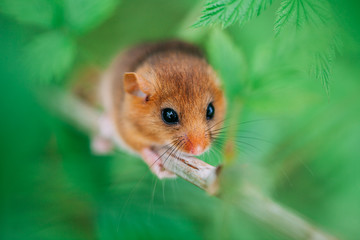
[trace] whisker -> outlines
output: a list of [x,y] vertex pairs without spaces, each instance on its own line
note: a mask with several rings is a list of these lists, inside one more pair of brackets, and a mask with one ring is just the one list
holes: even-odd
[[226,129],[227,129],[231,126],[223,126],[223,127],[216,129],[212,130],[212,132],[216,132]]
[[237,143],[240,143],[251,147],[259,151],[261,151],[260,149],[253,145],[247,142],[236,139],[232,139],[230,138],[228,139],[226,138],[219,137],[217,138],[222,139],[230,141]]
[[[234,138],[238,138],[249,139],[265,142],[270,144],[274,144],[268,140],[258,137],[247,136],[241,135],[230,136],[232,135],[228,136],[229,138],[233,137]],[[220,137],[226,137],[222,135],[226,133],[222,132],[214,132],[216,133],[212,133],[211,136],[216,139]]]
[[219,124],[225,122],[226,119],[222,119],[224,120],[221,120],[216,123],[207,129],[205,130],[208,131]]
[[[239,135],[235,135],[237,136],[228,136],[230,139],[231,137],[240,138],[249,139],[256,140],[264,142],[271,144],[273,144],[273,143],[265,139],[257,137],[247,136]],[[220,135],[225,133],[221,132],[220,133],[216,133],[211,135],[215,138],[218,138],[219,136],[222,137],[226,137],[224,136]]]
[[264,142],[271,144],[273,144],[273,143],[265,139],[260,138],[256,137],[246,136],[240,136],[242,135],[236,137],[241,138],[243,138],[256,140]]
[[151,208],[154,202],[155,192],[158,180],[158,179],[157,177],[153,178],[155,179],[155,183],[152,191],[152,195],[151,200],[149,204],[148,210],[149,214],[149,218],[151,213]]
[[[170,149],[172,149],[182,141],[182,139],[177,139],[174,141],[172,141],[177,143],[174,144],[168,148],[165,152],[160,155],[149,167],[151,169],[156,162],[161,159],[161,157],[165,155]],[[175,142],[177,141],[179,142]]]
[[[217,131],[221,129],[222,130],[226,129],[230,127],[233,127],[242,125],[256,122],[270,120],[268,119],[256,119],[252,120],[249,120],[238,123],[236,123],[224,126],[220,128],[214,130],[212,131]],[[206,130],[208,130],[212,129],[215,125],[218,125],[221,121],[217,123],[211,127]],[[226,120],[224,119],[222,122],[223,122]]]
[[[148,173],[149,175],[149,171],[148,171],[139,179],[131,190],[128,196],[125,201],[123,206],[119,214],[118,221],[119,221],[119,225],[117,227],[117,231],[118,231],[120,226],[120,222],[123,217],[125,213],[125,210],[128,205],[130,201],[130,200],[135,192],[135,191],[139,186],[139,185],[143,180]],[[170,143],[163,146],[161,147],[163,148],[167,148],[167,150],[152,164],[148,167],[150,168],[165,154],[170,150],[173,149],[175,149],[177,145],[182,144],[180,143],[184,140],[179,138],[174,140]]]
[[177,150],[176,150],[174,154],[176,159],[180,158],[182,154],[181,148],[185,145],[185,141],[183,144],[179,146]]
[[214,164],[218,165],[220,162],[221,157],[222,153],[220,151],[217,147],[219,146],[217,145],[212,145],[214,146],[210,148],[209,152],[213,154],[214,156],[215,154],[215,159],[216,163]]
[[[174,148],[168,155],[164,161],[163,160],[163,165],[165,165],[165,164],[168,159],[173,153],[177,148]],[[182,145],[185,144],[183,141]],[[179,145],[178,144],[178,146],[179,146]]]

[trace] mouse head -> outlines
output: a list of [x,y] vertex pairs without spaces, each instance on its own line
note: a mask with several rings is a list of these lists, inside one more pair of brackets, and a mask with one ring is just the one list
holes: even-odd
[[136,73],[125,73],[124,80],[124,86],[125,90],[128,94],[126,101],[130,101],[132,108],[127,111],[129,116],[133,121],[134,125],[139,133],[152,145],[169,147],[168,153],[174,153],[179,152],[191,155],[199,155],[208,150],[216,135],[218,129],[221,128],[225,113],[225,100],[217,77],[215,73],[205,60],[197,58],[179,58],[178,56],[174,58],[169,57],[165,58],[157,59],[154,64],[146,64],[138,69]]

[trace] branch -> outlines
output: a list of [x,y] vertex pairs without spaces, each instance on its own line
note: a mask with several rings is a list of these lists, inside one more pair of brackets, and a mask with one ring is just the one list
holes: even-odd
[[[227,198],[221,186],[221,167],[214,167],[194,157],[179,157],[171,154],[162,159],[165,168],[173,172],[178,176],[201,188],[210,194],[217,196],[219,198],[229,202],[243,212],[267,226],[293,239],[326,240],[335,240],[336,238],[322,231],[302,218],[292,211],[285,208],[271,199],[265,196],[255,187],[250,184],[246,183],[237,188],[234,194],[231,198]],[[101,113],[90,107],[71,94],[57,89],[46,90],[46,94],[41,94],[40,98],[47,107],[65,120],[75,125],[87,133],[94,133],[99,132],[99,122]]]
[[53,89],[44,89],[39,95],[40,101],[45,105],[52,111],[68,122],[74,125],[87,134],[91,133],[95,133],[99,132],[99,122],[101,118],[101,113],[97,111],[83,102],[72,94],[61,90],[52,88]]
[[236,195],[238,197],[233,199],[231,203],[236,206],[245,213],[255,219],[267,226],[283,234],[284,235],[293,239],[320,240],[336,240],[337,238],[329,234],[324,232],[301,217],[292,211],[277,203],[265,196],[257,189],[253,186],[249,184],[245,184]]

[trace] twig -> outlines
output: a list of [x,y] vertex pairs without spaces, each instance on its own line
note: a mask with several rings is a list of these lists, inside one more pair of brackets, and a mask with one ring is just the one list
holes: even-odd
[[[248,215],[264,224],[293,239],[326,240],[335,240],[336,238],[322,231],[293,212],[289,210],[265,196],[253,186],[246,183],[236,189],[235,193],[229,200],[225,195],[220,193],[221,187],[219,183],[220,179],[221,167],[215,167],[193,157],[178,157],[171,154],[163,164],[166,169],[171,171],[180,177],[201,188],[209,193],[229,202]],[[88,133],[94,133],[98,132],[99,123],[101,113],[90,107],[74,96],[63,91],[52,89],[41,95],[42,102],[61,117]]]
[[162,162],[164,167],[168,170],[172,171],[178,176],[203,189],[209,193],[209,194],[214,195],[218,193],[219,189],[219,175],[221,171],[221,166],[215,167],[204,162],[194,157],[181,157],[170,154],[170,156],[168,155],[161,160],[166,159],[166,160]]
[[99,121],[101,117],[101,113],[97,111],[83,102],[72,94],[61,90],[52,88],[43,89],[39,94],[40,101],[48,107],[52,111],[68,122],[74,125],[84,132],[88,133],[95,133],[99,131]]
[[315,226],[311,224],[295,213],[265,196],[253,186],[249,184],[245,184],[235,196],[231,202],[245,213],[255,219],[267,226],[278,231],[284,235],[293,239],[320,240],[336,240],[337,238],[329,234],[322,231]]

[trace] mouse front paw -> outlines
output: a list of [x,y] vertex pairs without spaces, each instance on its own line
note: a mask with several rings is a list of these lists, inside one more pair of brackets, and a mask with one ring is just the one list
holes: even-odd
[[113,143],[108,139],[98,135],[94,136],[93,136],[91,140],[91,150],[93,154],[98,155],[106,155],[110,153],[113,149]]
[[100,118],[98,122],[98,128],[99,130],[97,134],[92,137],[91,142],[91,149],[94,154],[99,155],[105,155],[110,153],[113,149],[112,135],[113,129],[112,124],[108,116],[104,114],[100,117]]
[[159,179],[172,178],[176,178],[176,175],[172,172],[165,169],[162,163],[159,155],[155,152],[148,148],[146,148],[142,150],[141,155],[146,164],[148,165],[150,169]]

